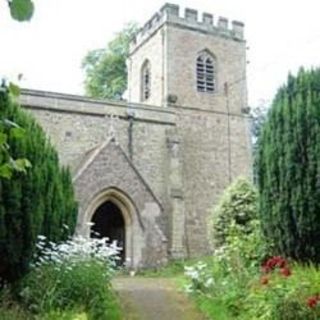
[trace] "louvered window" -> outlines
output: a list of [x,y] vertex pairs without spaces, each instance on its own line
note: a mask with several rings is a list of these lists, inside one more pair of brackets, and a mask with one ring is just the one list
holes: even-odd
[[151,94],[151,81],[150,64],[148,60],[143,64],[142,69],[141,75],[142,79],[141,78],[142,86],[142,90],[141,94],[142,98],[142,101],[148,100]]
[[212,93],[216,90],[215,75],[216,70],[215,69],[215,65],[214,60],[212,56],[205,52],[198,56],[196,66],[197,86],[197,90],[200,92],[207,92]]

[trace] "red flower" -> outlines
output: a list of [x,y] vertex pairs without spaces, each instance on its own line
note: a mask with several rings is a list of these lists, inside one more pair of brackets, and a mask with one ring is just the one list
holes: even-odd
[[317,306],[318,300],[316,296],[314,296],[309,298],[308,297],[307,304],[310,308],[315,308]]
[[291,270],[287,267],[284,267],[280,269],[280,273],[284,276],[287,277],[291,275],[292,274]]
[[281,258],[279,260],[278,258],[277,265],[279,268],[285,268],[287,264],[287,261],[285,259]]
[[263,276],[262,278],[261,276],[260,282],[261,284],[266,285],[269,283],[269,278],[267,276]]
[[261,269],[262,273],[269,273],[271,270],[268,266],[264,265],[263,265]]
[[283,258],[280,256],[274,256],[266,261],[262,266],[262,272],[267,273],[275,269],[276,267],[281,268],[286,268],[287,270],[287,261]]

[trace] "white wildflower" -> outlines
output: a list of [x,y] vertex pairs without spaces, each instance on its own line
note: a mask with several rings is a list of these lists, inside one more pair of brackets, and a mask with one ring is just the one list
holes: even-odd
[[184,286],[184,291],[187,293],[192,293],[193,292],[193,288],[192,284],[188,284]]
[[33,263],[33,267],[36,268],[46,264],[53,264],[57,270],[62,270],[61,267],[64,266],[64,270],[69,271],[79,262],[84,265],[89,264],[93,260],[106,266],[106,271],[109,275],[115,265],[114,259],[120,259],[118,256],[121,248],[117,246],[117,243],[108,244],[108,239],[104,238],[100,239],[93,239],[80,236],[76,236],[60,244],[59,243],[49,242],[45,244],[41,242],[43,237],[39,238],[41,239],[37,245],[40,252],[37,257],[35,262]]
[[204,286],[207,288],[211,287],[211,286],[214,282],[213,278],[211,277],[209,278],[205,281]]

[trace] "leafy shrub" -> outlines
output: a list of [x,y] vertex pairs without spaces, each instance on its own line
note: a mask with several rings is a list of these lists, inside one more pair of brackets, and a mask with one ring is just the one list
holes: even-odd
[[245,234],[251,231],[250,221],[257,218],[257,192],[253,185],[246,178],[240,177],[235,181],[226,189],[221,198],[213,213],[211,222],[212,236],[214,244],[218,245],[223,245],[229,232],[230,225],[234,223],[242,227]]
[[268,253],[268,248],[265,244],[264,240],[261,236],[260,226],[258,220],[252,220],[247,227],[251,229],[251,233],[244,233],[242,227],[233,221],[229,229],[229,233],[226,237],[225,244],[216,249],[210,263],[199,263],[185,269],[185,275],[189,278],[189,282],[186,288],[187,292],[194,294],[197,298],[198,302],[202,308],[213,319],[218,318],[217,312],[219,315],[219,319],[234,319],[239,317],[244,308],[246,296],[252,279],[256,277],[260,263]]
[[[44,132],[31,116],[22,110],[3,89],[0,93],[0,119],[7,119],[23,128],[24,132],[22,138],[16,139],[9,133],[7,142],[10,147],[10,156],[14,159],[28,159],[32,165],[25,173],[14,171],[11,179],[0,179],[0,280],[13,281],[26,273],[35,248],[37,234],[44,234],[49,240],[60,241],[67,238],[69,234],[73,234],[76,220],[77,207],[74,198],[72,181],[68,169],[60,169],[57,153],[46,137]],[[69,226],[69,230],[63,227],[64,223]]]
[[[255,279],[251,284],[246,300],[248,315],[255,319],[295,320],[314,319],[319,319],[320,315],[320,298],[318,294],[320,291],[320,270],[311,265],[300,265],[296,263],[289,264],[286,260],[280,257],[273,257],[263,265],[262,271],[264,273],[260,279]],[[268,262],[271,262],[272,267],[268,266]]]
[[185,273],[189,280],[186,288],[195,298],[198,304],[211,319],[266,320],[320,320],[320,271],[317,267],[289,262],[281,256],[270,257],[272,244],[264,236],[261,229],[260,221],[253,217],[244,225],[230,218],[230,225],[225,225],[222,245],[216,249],[210,263],[199,263],[187,268]]
[[8,304],[5,302],[1,300],[0,309],[0,319],[3,320],[30,320],[33,318],[27,312],[17,305],[12,305],[12,303]]
[[236,319],[247,320],[251,319],[262,320],[318,320],[320,316],[320,270],[311,265],[300,265],[296,263],[290,263],[282,257],[273,257],[265,261],[260,268],[251,264],[244,266],[241,262],[241,252],[237,257],[233,251],[231,260],[229,251],[221,251],[215,254],[210,264],[197,264],[186,269],[186,274],[190,279],[187,290],[195,296],[198,303],[211,319]]
[[195,291],[204,292],[208,289],[210,288],[214,281],[213,277],[212,276],[208,271],[208,266],[205,262],[200,261],[199,262],[192,266],[186,266],[185,269],[185,275],[190,278],[191,282],[191,283],[186,286],[186,290],[187,292],[191,292]]
[[39,242],[40,254],[32,270],[21,283],[22,288],[19,295],[21,302],[25,309],[34,314],[46,315],[66,310],[82,310],[88,313],[89,319],[119,319],[119,313],[116,299],[111,289],[110,281],[115,265],[115,255],[119,252],[117,246],[106,246],[106,239],[86,239],[81,237],[77,237],[61,244],[50,243],[50,247],[46,247],[44,239]]

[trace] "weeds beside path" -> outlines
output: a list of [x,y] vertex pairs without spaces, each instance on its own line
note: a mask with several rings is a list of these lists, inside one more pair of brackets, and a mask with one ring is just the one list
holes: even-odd
[[174,282],[174,280],[166,278],[149,278],[136,276],[138,277],[118,277],[113,280],[113,286],[119,295],[124,314],[124,320],[166,320],[170,319],[179,320],[204,320],[205,318],[196,308],[193,303],[183,293],[179,292]]

